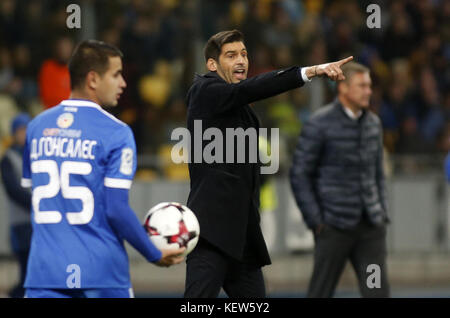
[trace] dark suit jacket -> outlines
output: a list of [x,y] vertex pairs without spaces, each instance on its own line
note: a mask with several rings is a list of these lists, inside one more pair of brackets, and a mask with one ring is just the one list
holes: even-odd
[[[270,264],[270,259],[259,224],[259,183],[260,165],[256,163],[249,163],[250,151],[257,149],[257,138],[245,143],[245,153],[246,163],[236,163],[236,142],[234,148],[234,163],[227,163],[227,146],[232,141],[226,139],[226,128],[241,128],[245,130],[249,128],[259,129],[258,118],[250,107],[249,103],[273,96],[303,85],[298,66],[287,69],[270,72],[247,79],[237,84],[228,84],[218,75],[214,72],[196,76],[187,96],[188,113],[187,118],[187,125],[191,135],[191,149],[189,166],[191,191],[186,205],[193,210],[199,220],[201,237],[233,258],[241,261],[249,259],[260,266]],[[217,128],[223,135],[223,163],[206,163],[203,159],[201,163],[194,163],[194,152],[204,151],[206,146],[212,141],[201,141],[201,147],[195,141],[194,120],[201,120],[201,135],[209,128]]]

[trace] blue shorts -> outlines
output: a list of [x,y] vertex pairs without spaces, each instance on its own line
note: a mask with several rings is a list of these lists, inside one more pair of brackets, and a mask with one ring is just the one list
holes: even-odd
[[25,298],[134,298],[133,288],[110,288],[88,289],[49,289],[31,288],[27,288],[25,294]]

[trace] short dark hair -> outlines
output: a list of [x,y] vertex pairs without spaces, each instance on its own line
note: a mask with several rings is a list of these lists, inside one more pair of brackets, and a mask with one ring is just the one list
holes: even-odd
[[122,58],[123,56],[122,52],[114,46],[98,40],[87,40],[80,43],[75,49],[69,62],[69,69],[71,85],[71,89],[82,87],[85,81],[86,76],[90,71],[94,71],[101,75],[103,75],[107,70],[109,66],[109,57],[118,57]]
[[217,61],[220,55],[221,51],[223,45],[227,43],[238,42],[244,42],[244,37],[242,33],[238,30],[234,29],[235,30],[223,31],[218,33],[210,37],[205,46],[204,51],[205,61],[208,61],[209,57]]
[[341,67],[341,71],[342,70],[347,82],[348,82],[353,75],[353,74],[358,73],[369,73],[370,75],[370,69],[367,67],[363,65],[352,61],[345,64]]

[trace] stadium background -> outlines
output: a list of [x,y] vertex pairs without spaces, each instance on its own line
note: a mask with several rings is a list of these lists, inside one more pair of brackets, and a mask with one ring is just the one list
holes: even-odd
[[[450,148],[450,0],[355,1],[295,0],[237,0],[229,1],[207,0],[94,0],[74,1],[40,0],[0,0],[0,153],[10,144],[9,123],[17,112],[24,111],[36,115],[61,96],[67,93],[67,88],[57,84],[64,81],[64,69],[47,67],[66,62],[75,44],[82,39],[97,38],[117,45],[124,53],[124,76],[128,85],[117,107],[110,111],[131,126],[136,137],[139,168],[129,201],[141,218],[152,205],[165,200],[185,202],[189,191],[187,165],[175,165],[170,161],[171,133],[174,128],[185,126],[186,107],[184,98],[195,72],[204,72],[203,45],[212,34],[225,29],[238,28],[245,34],[250,63],[249,76],[292,65],[314,65],[353,55],[357,61],[371,67],[373,83],[371,109],[379,115],[383,123],[391,223],[388,235],[388,267],[393,297],[450,297],[450,192],[443,173],[443,161]],[[269,296],[303,297],[312,267],[312,237],[305,227],[294,203],[286,177],[295,144],[304,122],[313,111],[332,100],[335,90],[333,83],[323,79],[316,79],[302,88],[253,104],[265,128],[280,128],[280,169],[262,193],[264,228],[273,258],[273,265],[264,268]],[[184,264],[165,270],[148,264],[130,248],[131,274],[137,296],[181,297],[184,281]],[[17,269],[9,251],[6,200],[4,192],[0,188],[0,295],[15,282]],[[337,297],[357,296],[357,285],[351,268],[347,267],[338,289]],[[69,29],[66,24],[68,4],[79,4],[81,8],[81,29]],[[381,7],[381,28],[368,29],[366,8],[373,2]]]

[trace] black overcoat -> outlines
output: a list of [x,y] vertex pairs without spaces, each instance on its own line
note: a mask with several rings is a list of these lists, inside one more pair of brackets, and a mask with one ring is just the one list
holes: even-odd
[[[195,76],[194,82],[187,95],[187,125],[191,136],[189,169],[190,177],[190,190],[187,206],[195,212],[200,224],[200,236],[236,260],[242,261],[244,256],[244,247],[252,256],[252,260],[261,266],[270,264],[270,259],[259,224],[259,183],[260,165],[256,162],[249,162],[252,157],[250,152],[257,150],[257,138],[247,138],[245,144],[245,163],[237,163],[237,141],[234,139],[234,147],[227,149],[232,141],[226,138],[228,129],[241,129],[250,132],[249,127],[258,132],[260,122],[249,104],[304,85],[298,66],[287,69],[269,72],[247,79],[236,84],[228,84],[215,71]],[[223,137],[222,157],[222,161],[216,158],[215,162],[206,162],[203,157],[203,151],[211,149],[213,141],[220,142],[213,137],[199,139],[195,131],[195,121],[201,124],[201,137],[205,131],[211,136],[220,132]],[[198,159],[200,151],[202,156],[201,162],[194,162],[196,153]],[[235,154],[229,156],[232,148]],[[217,156],[216,152],[206,151]]]

